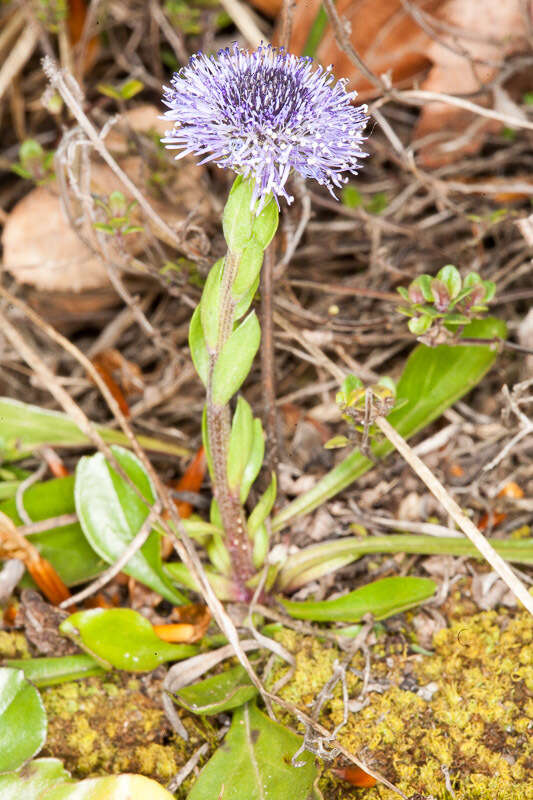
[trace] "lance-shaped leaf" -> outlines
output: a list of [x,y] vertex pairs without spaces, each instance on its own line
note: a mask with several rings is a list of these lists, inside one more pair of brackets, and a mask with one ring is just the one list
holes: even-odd
[[316,772],[313,755],[306,752],[297,757],[299,761],[304,762],[304,766],[294,767],[290,761],[302,743],[302,739],[283,726],[272,721],[249,702],[234,713],[231,727],[224,741],[203,770],[189,795],[187,800],[215,800],[219,798],[226,800],[260,800],[287,798],[306,800],[311,795]]
[[258,475],[263,463],[265,448],[265,440],[261,420],[255,417],[253,424],[253,439],[249,457],[242,476],[240,488],[240,502],[244,505],[248,496],[251,487]]
[[207,385],[209,365],[209,356],[202,326],[200,307],[198,306],[195,310],[191,318],[189,329],[189,345],[192,361],[197,372],[204,385]]
[[38,687],[44,687],[101,674],[103,673],[103,668],[93,657],[87,654],[76,654],[67,656],[6,660],[5,665],[9,667],[22,670],[26,678]]
[[212,379],[213,383],[213,402],[219,406],[224,406],[239,389],[249,372],[260,343],[260,326],[255,312],[251,312],[233,332],[223,347],[214,367]]
[[271,511],[276,498],[277,482],[275,473],[272,473],[272,478],[270,484],[262,495],[249,517],[247,524],[248,532],[252,539],[256,532],[264,523]]
[[[449,555],[482,558],[474,544],[465,537],[438,537],[426,535],[390,534],[382,536],[354,537],[350,536],[322,542],[305,548],[287,557],[278,575],[276,584],[278,589],[287,592],[293,591],[309,582],[344,566],[369,553],[414,553],[424,555]],[[521,540],[500,540],[492,538],[488,540],[493,548],[507,561],[525,564],[533,564],[533,538]]]
[[[232,294],[235,300],[239,299],[255,285],[259,276],[263,260],[264,252],[264,248],[261,242],[253,235],[240,257],[237,274],[232,286]],[[246,309],[240,310],[242,315]]]
[[190,686],[184,686],[172,695],[179,704],[193,713],[200,715],[213,715],[236,708],[253,699],[257,694],[257,690],[251,682],[245,670],[241,665],[237,666]]
[[216,347],[218,338],[219,326],[219,309],[221,305],[220,291],[224,269],[224,259],[219,259],[212,267],[208,275],[203,291],[200,303],[200,317],[203,334],[208,347],[213,351]]
[[[80,459],[76,471],[75,494],[76,509],[84,533],[93,549],[110,564],[114,563],[121,555],[140,530],[149,512],[149,506],[154,503],[155,495],[151,482],[140,461],[134,454],[122,448],[114,447],[113,452],[116,459],[146,500],[145,504],[128,483],[109,465],[102,453]],[[124,567],[123,571],[145,584],[171,602],[178,605],[186,602],[186,598],[174,588],[162,569],[160,539],[156,532],[152,530],[142,548],[135,552]]]
[[[3,461],[21,459],[46,444],[55,447],[78,447],[90,444],[90,440],[66,414],[42,408],[5,397],[0,397],[0,456]],[[137,436],[139,443],[145,449],[182,457],[190,456],[190,451],[182,446],[151,437]],[[97,425],[96,429],[105,441],[112,444],[128,445],[129,441],[123,432]]]
[[233,418],[227,458],[227,469],[228,483],[231,490],[235,491],[240,485],[246,465],[249,459],[254,436],[253,414],[250,406],[243,397],[239,396]]
[[223,232],[229,251],[241,252],[253,234],[254,214],[252,209],[253,181],[244,179],[239,175],[234,181],[223,211]]
[[429,578],[409,577],[389,577],[373,582],[334,600],[318,601],[289,601],[279,597],[286,610],[293,618],[318,621],[358,622],[369,612],[377,621],[414,607],[433,595],[436,589],[436,583]]
[[0,670],[0,773],[17,769],[34,756],[42,747],[46,739],[47,725],[46,713],[39,692],[26,680],[23,671],[2,666]]

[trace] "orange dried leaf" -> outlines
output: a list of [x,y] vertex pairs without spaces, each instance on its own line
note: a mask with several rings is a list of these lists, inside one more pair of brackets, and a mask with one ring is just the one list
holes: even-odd
[[124,396],[142,391],[143,384],[141,370],[137,365],[126,359],[117,350],[110,348],[99,353],[92,359],[92,363],[114,398],[125,417],[130,417],[130,409]]
[[201,640],[205,634],[211,620],[211,615],[208,606],[198,603],[173,608],[172,617],[178,620],[178,622],[169,624],[154,626],[154,632],[161,638],[168,642],[181,643],[193,643]]
[[[171,484],[171,487],[177,491],[185,491],[198,492],[202,485],[205,476],[206,466],[206,459],[204,449],[205,448],[201,447],[181,478],[176,482]],[[176,500],[175,503],[179,513],[182,518],[188,518],[192,512],[192,507],[190,503],[183,501]]]
[[172,613],[172,618],[179,622],[185,622],[199,626],[201,625],[207,627],[211,619],[211,614],[208,607],[202,603],[193,603],[187,605],[174,607]]
[[330,771],[337,777],[348,782],[357,787],[372,787],[377,784],[377,780],[356,765],[349,765],[351,766],[340,768],[334,768]]
[[65,466],[62,460],[56,452],[50,446],[45,446],[40,449],[41,454],[45,460],[50,470],[54,477],[59,478],[65,477],[69,475],[69,471]]
[[486,530],[489,526],[493,528],[498,526],[502,522],[507,518],[507,514],[495,511],[484,514],[480,519],[478,525],[479,530],[482,531]]
[[56,605],[71,596],[69,591],[57,573],[55,569],[47,560],[42,558],[37,549],[19,532],[11,519],[0,511],[0,557],[9,558],[17,558],[23,562],[38,587],[49,601]]
[[190,643],[195,642],[202,638],[202,636],[198,636],[194,626],[189,624],[178,623],[174,624],[156,625],[152,627],[158,637],[167,642],[176,643]]
[[[87,6],[84,0],[69,0],[68,5],[68,9],[67,28],[72,45],[78,44],[81,39],[86,22],[87,12]],[[93,37],[88,41],[85,57],[84,72],[88,71],[93,64],[98,54],[99,48],[99,41],[98,37]]]
[[524,493],[520,486],[514,481],[510,481],[504,486],[498,494],[498,497],[504,497],[512,499],[521,499],[524,497]]
[[71,593],[61,579],[52,565],[45,559],[39,557],[39,561],[33,561],[26,564],[29,573],[38,587],[49,602],[54,605],[58,605],[65,600],[71,597]]
[[450,466],[450,474],[454,477],[459,478],[464,476],[464,470],[461,465],[454,463]]

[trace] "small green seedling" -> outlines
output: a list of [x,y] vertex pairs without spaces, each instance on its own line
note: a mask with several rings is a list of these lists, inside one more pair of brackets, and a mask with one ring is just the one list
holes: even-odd
[[143,226],[132,224],[130,220],[130,215],[133,208],[137,205],[136,201],[127,202],[123,193],[119,191],[113,191],[106,200],[98,197],[94,199],[95,205],[102,209],[106,217],[105,221],[94,223],[94,228],[99,231],[111,236],[118,237],[144,231]]
[[398,292],[405,303],[396,310],[400,313],[411,318],[408,324],[409,330],[427,345],[433,346],[455,340],[462,327],[488,310],[487,304],[493,299],[496,287],[493,282],[484,280],[475,272],[468,273],[463,282],[457,268],[452,265],[447,265],[440,270],[435,278],[427,274],[419,275],[407,289],[399,287]]
[[53,166],[54,152],[45,150],[37,140],[33,139],[27,139],[21,145],[19,149],[19,161],[11,166],[11,170],[24,179],[33,181],[38,185],[44,185],[55,179]]

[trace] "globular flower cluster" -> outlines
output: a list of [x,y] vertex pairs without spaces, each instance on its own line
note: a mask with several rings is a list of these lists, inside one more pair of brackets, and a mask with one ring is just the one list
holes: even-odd
[[330,68],[317,67],[311,58],[295,56],[280,48],[261,46],[254,52],[248,52],[235,45],[208,57],[199,52],[172,78],[171,87],[165,87],[164,102],[169,108],[164,117],[174,121],[174,126],[162,140],[168,148],[182,150],[177,158],[190,154],[202,157],[201,164],[210,161],[255,180],[254,201],[258,199],[260,208],[272,192],[277,200],[282,196],[290,203],[293,198],[286,192],[286,181],[293,170],[326,186],[334,196],[334,188],[342,186],[348,179],[346,173],[356,174],[366,153],[361,148],[366,120],[366,106],[351,105],[357,92],[346,92],[346,80],[335,81]]

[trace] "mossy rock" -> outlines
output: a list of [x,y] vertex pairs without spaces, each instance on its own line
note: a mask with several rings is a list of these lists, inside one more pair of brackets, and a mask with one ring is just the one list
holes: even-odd
[[[435,636],[433,656],[409,652],[406,638],[384,633],[371,648],[370,690],[363,699],[363,707],[355,713],[350,713],[347,724],[339,731],[338,738],[342,745],[373,766],[410,797],[438,800],[452,800],[454,795],[447,790],[442,767],[448,768],[450,784],[457,800],[533,800],[533,618],[525,612],[486,611],[454,622]],[[309,705],[333,673],[333,663],[346,657],[334,644],[284,630],[276,636],[296,657],[294,678],[279,692],[283,698],[302,707]],[[326,800],[340,800],[360,795],[368,800],[394,800],[399,796],[383,786],[358,791],[331,776],[326,769],[320,783]],[[319,720],[330,729],[341,723],[343,716],[342,690],[339,682]],[[362,687],[361,675],[365,665],[362,653],[357,653],[346,672],[349,698],[358,700]],[[269,681],[270,686],[287,671],[285,667],[275,670]],[[295,723],[282,711],[282,718],[289,724]]]

